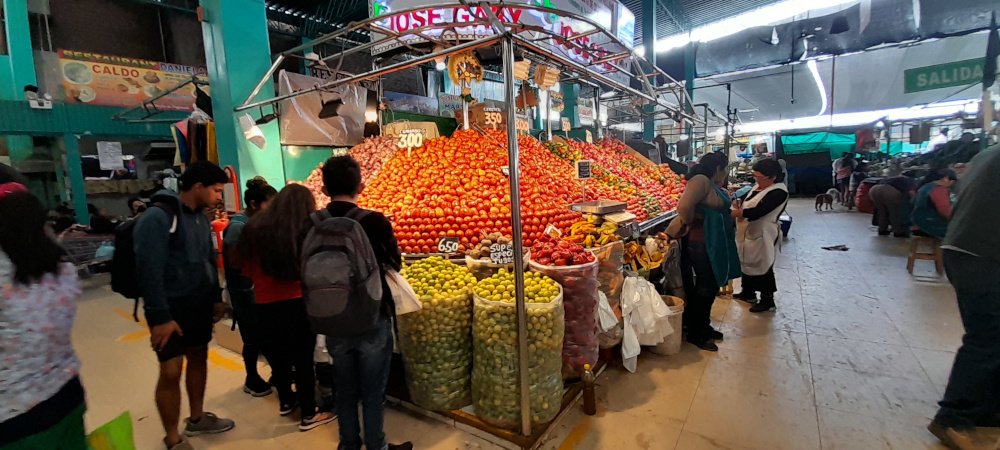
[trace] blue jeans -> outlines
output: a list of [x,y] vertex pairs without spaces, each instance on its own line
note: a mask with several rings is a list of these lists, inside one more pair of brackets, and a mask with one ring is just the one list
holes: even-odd
[[962,345],[956,356],[945,394],[935,419],[944,426],[965,429],[973,427],[976,421],[987,418],[998,412],[998,400],[997,384],[1000,373],[1000,276],[1000,262],[946,249],[943,257],[947,274],[956,291],[959,309],[965,332]]
[[372,330],[360,336],[345,338],[327,338],[327,345],[334,362],[336,392],[335,401],[339,424],[340,450],[360,450],[362,446],[361,432],[358,414],[358,403],[362,405],[364,424],[364,445],[367,450],[383,450],[387,448],[383,427],[384,417],[384,399],[392,352],[391,323],[388,319],[381,319]]

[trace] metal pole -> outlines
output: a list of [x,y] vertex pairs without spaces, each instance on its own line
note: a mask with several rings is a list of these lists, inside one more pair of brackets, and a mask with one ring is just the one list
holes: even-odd
[[522,434],[528,437],[531,433],[530,388],[526,305],[524,295],[524,268],[520,205],[519,180],[519,161],[515,111],[513,107],[515,100],[514,67],[514,45],[509,34],[501,38],[505,91],[508,159],[511,205],[512,237],[514,248],[514,271],[516,307],[518,330],[518,352],[519,358],[518,369],[520,385],[520,402]]
[[731,98],[732,94],[731,83],[727,83],[727,97],[726,120],[725,125],[724,148],[727,158],[730,154],[730,149],[731,119],[732,116],[731,111]]
[[546,98],[545,125],[547,140],[550,141],[552,140],[552,127],[550,114],[551,114],[552,107],[551,96],[552,92],[550,88],[547,92]]
[[601,129],[600,96],[600,88],[594,86],[594,106],[595,110],[594,117],[594,127],[596,131],[596,139],[600,140],[604,137]]

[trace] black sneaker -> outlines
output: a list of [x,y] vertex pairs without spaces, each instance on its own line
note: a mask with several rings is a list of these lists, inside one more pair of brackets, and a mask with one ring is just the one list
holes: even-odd
[[300,403],[296,400],[288,403],[280,403],[279,410],[279,414],[282,416],[286,416],[294,412],[298,407]]
[[254,397],[264,397],[270,395],[273,391],[272,386],[260,377],[255,378],[257,379],[248,378],[245,383],[243,390],[246,393]]
[[388,450],[412,450],[413,446],[411,442],[405,442],[401,444],[388,444],[387,446]]
[[756,303],[758,301],[756,292],[742,290],[741,292],[733,295],[733,298],[744,301],[752,303]]
[[710,327],[706,334],[707,334],[710,339],[715,340],[724,340],[724,335],[722,332]]
[[762,295],[761,300],[757,303],[751,306],[749,310],[752,313],[762,313],[766,312],[775,311],[776,307],[773,295]]
[[337,416],[329,412],[319,412],[308,418],[304,418],[300,421],[299,430],[304,432],[329,423],[335,420]]
[[717,352],[719,349],[713,340],[706,338],[704,339],[692,338],[688,337],[687,342],[699,348],[699,349],[711,352]]

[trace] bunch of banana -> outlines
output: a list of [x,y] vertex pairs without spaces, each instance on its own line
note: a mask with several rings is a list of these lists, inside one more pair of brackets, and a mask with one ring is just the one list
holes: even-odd
[[612,222],[605,222],[599,227],[594,224],[591,220],[575,222],[570,228],[569,236],[566,239],[572,242],[577,243],[587,248],[599,247],[615,241],[619,240],[617,233],[617,225]]
[[661,266],[664,260],[666,254],[666,250],[658,250],[650,254],[646,247],[634,241],[625,245],[625,262],[630,265],[634,271],[638,272],[640,269],[649,270],[657,268]]

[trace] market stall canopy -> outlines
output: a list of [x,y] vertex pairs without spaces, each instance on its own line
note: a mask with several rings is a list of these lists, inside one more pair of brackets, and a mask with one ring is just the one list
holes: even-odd
[[[345,84],[320,91],[314,91],[307,94],[288,98],[280,104],[280,132],[282,145],[327,146],[351,146],[360,143],[364,136],[365,114],[368,90],[353,84]],[[279,97],[323,83],[324,80],[282,70],[279,74]]]
[[[495,2],[434,4],[425,0],[381,0],[372,9],[373,17],[320,37],[306,44],[276,55],[274,63],[248,98],[236,110],[241,111],[279,102],[298,96],[347,84],[372,79],[462,52],[492,48],[498,45],[502,36],[510,34],[522,57],[555,65],[568,77],[635,97],[681,116],[685,115],[678,106],[684,102],[685,92],[674,79],[633,52],[630,30],[634,25],[633,15],[617,1],[602,0],[595,11],[582,11],[575,1],[558,0],[548,3],[567,10],[527,4],[511,4]],[[309,48],[359,30],[366,30],[371,36],[371,41],[322,58],[328,65],[339,67],[346,56],[364,51],[391,56],[377,70],[333,80],[280,95],[274,98],[255,102],[257,95],[286,58],[304,58]],[[667,87],[657,89],[654,84]]]

